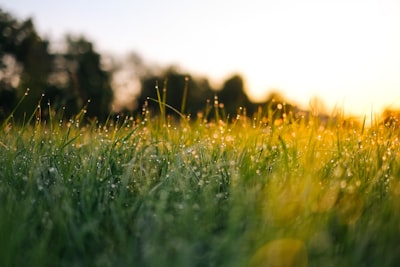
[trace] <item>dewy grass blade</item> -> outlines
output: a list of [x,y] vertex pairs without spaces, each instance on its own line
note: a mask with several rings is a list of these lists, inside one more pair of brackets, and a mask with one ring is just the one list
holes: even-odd
[[[226,119],[212,102],[208,102],[202,118],[189,121],[184,113],[165,103],[166,97],[158,92],[158,99],[148,98],[158,104],[163,117],[151,114],[121,122],[118,117],[110,116],[104,125],[94,121],[85,125],[83,110],[67,122],[60,122],[53,129],[38,113],[35,124],[13,125],[13,120],[8,119],[0,134],[0,266],[24,266],[28,262],[33,266],[178,266],[263,266],[262,264],[281,266],[395,266],[400,260],[398,249],[400,217],[400,163],[398,159],[400,153],[399,128],[376,124],[345,124],[341,121],[332,121],[325,124],[313,116],[275,125],[271,121],[277,116],[272,109],[255,116],[257,123],[248,123],[244,110],[232,120]],[[166,109],[170,109],[181,118],[164,127]],[[4,127],[10,127],[7,133]]]

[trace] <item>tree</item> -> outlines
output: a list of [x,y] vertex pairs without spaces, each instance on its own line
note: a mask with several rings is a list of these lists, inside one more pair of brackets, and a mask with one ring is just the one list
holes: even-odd
[[10,14],[0,9],[0,119],[5,117],[11,110],[18,98],[22,97],[28,87],[30,91],[29,96],[24,100],[23,107],[13,115],[17,118],[25,114],[31,115],[41,98],[43,104],[49,102],[56,107],[66,106],[67,110],[65,115],[70,116],[75,114],[90,100],[87,109],[87,116],[96,117],[103,121],[109,115],[112,98],[111,74],[103,69],[100,54],[95,51],[92,44],[83,37],[74,38],[70,35],[65,38],[67,50],[53,54],[49,52],[49,42],[41,38],[36,31],[31,18],[20,22]]
[[[7,97],[7,103],[1,102],[3,112],[8,112],[11,106],[10,102],[14,103],[16,97],[21,97],[25,92],[27,88],[30,88],[30,95],[24,103],[24,110],[19,113],[31,113],[35,109],[40,98],[47,85],[47,79],[51,69],[51,57],[48,52],[48,48],[49,44],[47,40],[42,40],[37,33],[31,19],[20,22],[10,14],[0,9],[0,94]],[[15,116],[21,115],[17,113]]]
[[131,112],[137,109],[139,105],[137,99],[141,89],[141,81],[155,76],[156,71],[154,67],[149,65],[143,60],[141,56],[134,52],[126,56],[117,59],[114,57],[111,58],[110,63],[112,71],[112,83],[114,91],[113,111],[120,112],[126,111]]
[[111,84],[111,74],[103,69],[101,63],[101,56],[94,49],[92,43],[88,41],[83,37],[74,37],[68,34],[65,39],[66,50],[56,53],[52,55],[52,70],[48,80],[49,84],[45,97],[57,107],[66,107],[65,115],[68,117],[75,115],[86,105],[87,117],[96,117],[100,120],[105,120],[111,112],[111,104],[113,95]]
[[261,104],[264,114],[260,115],[265,116],[270,124],[279,123],[285,120],[293,118],[297,116],[296,113],[299,111],[297,107],[285,100],[285,98],[277,91],[272,91],[265,102]]
[[221,90],[218,93],[218,97],[220,102],[224,104],[225,112],[231,116],[235,116],[237,114],[237,110],[241,107],[246,108],[248,112],[253,113],[255,109],[253,103],[251,103],[249,99],[245,93],[244,83],[243,79],[240,75],[236,74],[226,80],[223,85]]
[[[174,67],[169,67],[160,75],[153,75],[149,77],[144,77],[141,82],[141,92],[138,98],[139,105],[141,105],[149,98],[158,99],[156,87],[157,84],[161,96],[165,93],[166,99],[166,103],[179,111],[183,108],[183,112],[186,114],[195,114],[204,109],[207,99],[211,99],[215,94],[209,84],[207,79],[194,77],[189,74],[180,72]],[[174,114],[174,111],[168,110],[168,114]]]

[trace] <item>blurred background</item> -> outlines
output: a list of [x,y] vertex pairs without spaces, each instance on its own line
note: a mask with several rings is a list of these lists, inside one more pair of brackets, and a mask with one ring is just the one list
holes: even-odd
[[303,110],[313,108],[329,114],[336,106],[347,114],[361,117],[374,113],[381,113],[386,109],[395,110],[400,107],[400,1],[394,0],[331,0],[291,0],[273,1],[250,0],[188,1],[179,0],[119,1],[71,1],[58,2],[47,0],[0,0],[0,118],[5,118],[29,87],[29,96],[24,103],[24,109],[16,112],[16,118],[34,110],[39,100],[58,109],[65,107],[65,116],[76,114],[89,101],[88,116],[104,120],[110,113],[140,110],[147,96],[156,98],[155,86],[157,82],[160,88],[167,86],[167,103],[179,109],[185,86],[189,89],[186,112],[194,115],[218,94],[226,113],[235,116],[238,107],[246,106],[250,115],[260,106],[270,104],[272,99],[286,103],[287,107]]

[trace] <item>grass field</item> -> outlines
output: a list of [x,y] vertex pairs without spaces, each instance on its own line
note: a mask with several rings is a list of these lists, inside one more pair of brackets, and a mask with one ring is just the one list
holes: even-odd
[[395,124],[387,126],[374,123],[367,127],[363,122],[352,124],[338,118],[324,123],[313,117],[288,115],[282,120],[272,121],[272,110],[266,110],[252,119],[240,114],[234,119],[221,118],[217,106],[211,108],[212,119],[205,120],[207,114],[190,120],[183,118],[172,120],[165,113],[165,105],[160,105],[160,115],[151,115],[146,108],[138,117],[122,117],[109,121],[103,125],[95,122],[84,123],[84,111],[68,121],[61,120],[50,110],[47,120],[41,118],[42,110],[38,110],[25,125],[15,123],[11,118],[3,123],[0,135],[0,266],[258,266],[398,266],[400,259],[400,156],[399,132]]

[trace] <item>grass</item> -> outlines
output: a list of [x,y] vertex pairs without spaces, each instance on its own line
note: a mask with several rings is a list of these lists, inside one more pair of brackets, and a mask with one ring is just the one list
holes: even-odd
[[84,124],[84,110],[74,118],[63,122],[49,107],[48,113],[52,114],[47,121],[41,120],[41,108],[24,125],[19,125],[10,118],[2,125],[0,136],[0,266],[318,266],[396,266],[400,261],[400,192],[399,131],[395,126],[346,124],[341,119],[323,123],[316,118],[287,116],[284,120],[271,121],[271,109],[260,113],[252,119],[242,115],[245,111],[241,110],[235,119],[228,121],[219,112],[217,104],[211,107],[219,120],[209,120],[205,114],[189,122],[183,117],[175,122],[166,115],[165,105],[161,105],[162,116],[151,115],[146,107],[138,117],[120,117],[102,124],[94,121]]

